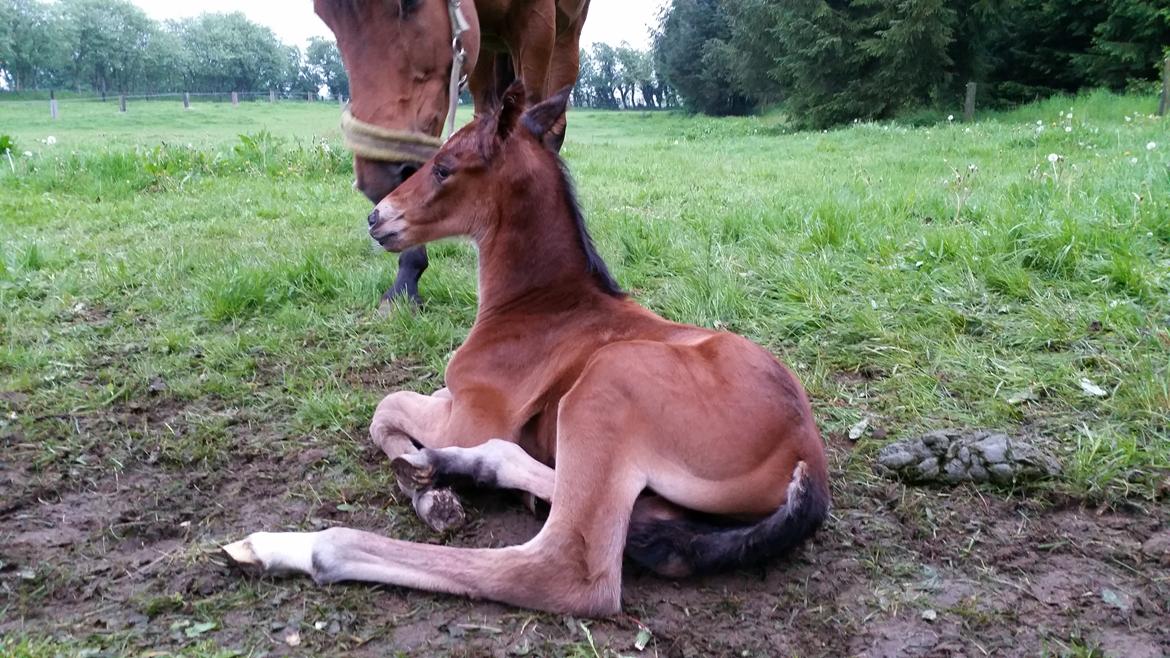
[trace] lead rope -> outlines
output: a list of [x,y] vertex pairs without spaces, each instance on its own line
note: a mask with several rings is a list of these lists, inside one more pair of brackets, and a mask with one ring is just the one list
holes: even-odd
[[446,138],[450,138],[455,129],[457,109],[460,93],[466,83],[466,77],[463,73],[463,66],[466,58],[466,54],[462,41],[462,34],[467,31],[470,27],[461,10],[461,0],[448,0],[448,4],[452,34],[452,45],[453,59],[449,84],[449,107],[447,117]]

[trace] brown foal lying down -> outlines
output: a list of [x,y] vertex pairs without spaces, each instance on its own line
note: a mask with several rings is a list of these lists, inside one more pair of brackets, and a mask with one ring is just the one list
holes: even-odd
[[622,554],[664,576],[681,576],[757,563],[781,554],[811,535],[827,516],[829,497],[824,449],[803,386],[771,354],[740,336],[666,321],[623,295],[592,246],[564,167],[541,139],[565,114],[568,89],[525,111],[523,89],[513,84],[496,113],[479,117],[452,137],[431,161],[375,207],[369,233],[388,250],[396,251],[449,236],[470,235],[479,251],[479,308],[471,334],[449,363],[446,388],[429,397],[405,391],[391,394],[379,405],[371,426],[372,437],[393,460],[400,485],[412,493],[423,518],[459,502],[434,494],[442,477],[467,476],[484,485],[523,490],[552,504],[543,530],[524,545],[495,549],[473,549],[404,542],[344,527],[309,533],[257,533],[224,548],[237,564],[266,571],[299,571],[322,583],[347,580],[368,581],[483,598],[541,610],[599,617],[620,611]]

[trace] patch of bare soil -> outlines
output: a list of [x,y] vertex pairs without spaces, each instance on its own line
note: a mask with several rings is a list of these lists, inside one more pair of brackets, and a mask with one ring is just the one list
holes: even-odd
[[[388,467],[372,449],[363,465],[386,485],[385,495],[356,494],[348,503],[324,502],[311,494],[342,478],[325,449],[266,453],[243,449],[213,469],[181,468],[141,460],[116,473],[50,494],[4,460],[0,479],[6,486],[0,521],[0,598],[6,601],[0,631],[46,633],[116,650],[173,649],[209,639],[221,647],[294,655],[383,656],[398,650],[410,655],[555,655],[592,642],[600,653],[638,654],[633,643],[643,625],[653,634],[644,653],[667,656],[751,655],[872,656],[1022,656],[1094,648],[1113,656],[1160,656],[1170,653],[1170,569],[1154,551],[1170,526],[1168,510],[1100,510],[982,494],[973,489],[924,490],[875,479],[851,481],[843,474],[844,450],[834,449],[835,503],[832,519],[815,540],[788,559],[763,569],[675,582],[627,570],[622,618],[590,622],[394,588],[350,584],[318,588],[305,578],[250,579],[227,568],[215,547],[254,530],[349,525],[400,537],[435,541],[393,496]],[[472,524],[446,540],[459,545],[498,546],[524,541],[541,525],[509,493],[471,497]]]

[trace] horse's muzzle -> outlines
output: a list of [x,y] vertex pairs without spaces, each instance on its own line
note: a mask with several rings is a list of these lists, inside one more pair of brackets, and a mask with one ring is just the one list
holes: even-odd
[[360,191],[372,202],[376,204],[391,193],[419,168],[419,162],[388,162],[367,160],[362,158],[355,158],[355,186]]

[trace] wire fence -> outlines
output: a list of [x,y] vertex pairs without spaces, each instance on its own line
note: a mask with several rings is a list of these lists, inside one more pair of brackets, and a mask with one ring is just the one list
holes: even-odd
[[0,92],[0,103],[43,103],[51,117],[56,118],[60,106],[77,103],[112,103],[118,106],[119,111],[126,112],[130,103],[149,102],[153,103],[172,102],[181,103],[182,107],[188,108],[194,103],[229,103],[234,106],[242,103],[313,102],[335,102],[342,108],[348,99],[341,97],[325,97],[316,92],[296,92],[267,90],[263,91],[136,93],[118,94],[90,94],[62,93],[59,98],[55,92],[30,92],[10,93]]

